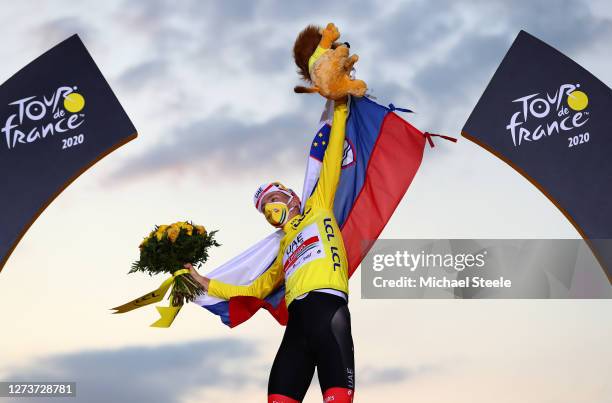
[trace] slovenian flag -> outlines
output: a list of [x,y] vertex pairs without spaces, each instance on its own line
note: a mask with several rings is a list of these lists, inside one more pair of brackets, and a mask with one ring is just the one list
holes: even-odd
[[[341,175],[334,202],[334,212],[344,240],[349,266],[349,277],[353,274],[368,251],[380,234],[407,190],[421,164],[426,138],[433,147],[429,133],[423,133],[401,118],[393,111],[397,109],[391,104],[387,108],[365,97],[361,98],[351,98],[347,122]],[[286,325],[288,316],[284,298],[285,290],[283,284],[263,299],[247,296],[232,297],[229,301],[206,295],[201,296],[194,302],[219,316],[226,325],[233,327],[247,320],[262,307],[268,310],[280,324]],[[247,285],[251,283],[271,266],[277,256],[280,241],[283,236],[282,230],[278,230],[226,263],[206,275],[211,278],[237,285]],[[311,145],[301,199],[303,205],[316,187],[332,124],[333,104],[328,102],[322,115],[320,124]]]

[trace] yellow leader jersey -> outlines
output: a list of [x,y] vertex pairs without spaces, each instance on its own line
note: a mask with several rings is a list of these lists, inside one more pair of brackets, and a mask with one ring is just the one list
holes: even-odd
[[262,299],[285,281],[285,300],[287,308],[296,297],[313,290],[323,288],[331,288],[348,293],[348,266],[343,239],[333,212],[334,199],[340,176],[345,136],[345,129],[348,109],[346,104],[335,104],[332,125],[328,146],[325,152],[318,182],[315,190],[305,204],[303,214],[297,215],[282,227],[285,233],[280,242],[279,253],[273,265],[250,285],[238,286],[211,279],[209,285],[208,294],[225,300],[235,296],[252,296]]

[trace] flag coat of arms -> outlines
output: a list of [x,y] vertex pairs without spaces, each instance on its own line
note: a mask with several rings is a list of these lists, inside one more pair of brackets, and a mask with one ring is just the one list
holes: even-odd
[[0,180],[0,270],[26,231],[47,206],[75,179],[99,160],[114,150],[137,136],[136,130],[82,42],[77,35],[73,35],[37,58],[0,86],[0,169],[2,173]]
[[[349,267],[349,277],[353,274],[371,246],[380,234],[407,190],[421,163],[428,133],[423,133],[398,116],[392,104],[387,108],[365,97],[361,98],[351,98],[347,122],[341,175],[334,202],[334,212],[345,243]],[[201,296],[194,302],[220,317],[223,323],[231,327],[237,326],[248,319],[261,308],[268,310],[280,324],[285,325],[288,320],[284,297],[285,291],[283,284],[263,299],[247,296],[232,297],[229,301],[206,295]],[[276,258],[283,231],[278,230],[229,261],[207,274],[210,278],[237,285],[249,285],[269,268]],[[309,152],[301,200],[303,204],[316,188],[327,141],[330,135],[334,104],[327,102]]]

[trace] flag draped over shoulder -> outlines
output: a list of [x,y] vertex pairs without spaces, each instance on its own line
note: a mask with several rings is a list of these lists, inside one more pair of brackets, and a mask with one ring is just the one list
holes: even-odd
[[585,69],[557,50],[522,30],[505,56],[463,128],[462,135],[483,147],[510,165],[546,195],[574,226],[587,243],[612,282],[612,199],[609,194],[612,178],[612,120],[609,115],[612,110],[612,90]]
[[100,159],[137,136],[136,130],[82,42],[77,35],[73,35],[37,58],[14,75],[0,87],[0,195],[0,271],[26,231],[47,206],[75,179]]
[[[388,108],[366,98],[351,98],[347,122],[341,175],[334,202],[334,212],[342,233],[346,249],[349,267],[349,277],[353,274],[369,249],[382,231],[411,183],[421,163],[427,134],[422,133],[396,114],[392,105]],[[236,285],[248,285],[269,268],[276,258],[283,231],[278,230],[242,253],[209,273],[208,277]],[[220,317],[227,326],[234,327],[248,319],[263,306],[283,325],[287,323],[287,310],[284,300],[285,289],[282,285],[263,299],[245,296],[233,297],[228,301],[207,295],[200,296],[195,302]],[[321,122],[310,147],[301,201],[303,205],[316,187],[326,146],[331,130],[333,106],[328,102],[322,115]]]

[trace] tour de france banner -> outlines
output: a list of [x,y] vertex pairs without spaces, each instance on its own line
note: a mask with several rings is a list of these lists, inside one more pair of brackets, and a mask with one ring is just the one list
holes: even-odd
[[[552,47],[522,30],[508,51],[463,128],[462,135],[500,158],[521,174],[547,196],[574,226],[585,241],[604,273],[609,285],[612,278],[612,190],[612,90],[585,69]],[[518,210],[527,206],[516,206]]]
[[18,242],[40,214],[69,184],[100,159],[137,136],[136,130],[79,37],[74,35],[43,54],[19,71],[0,87],[0,169],[3,174],[0,180],[0,265],[1,271]]

